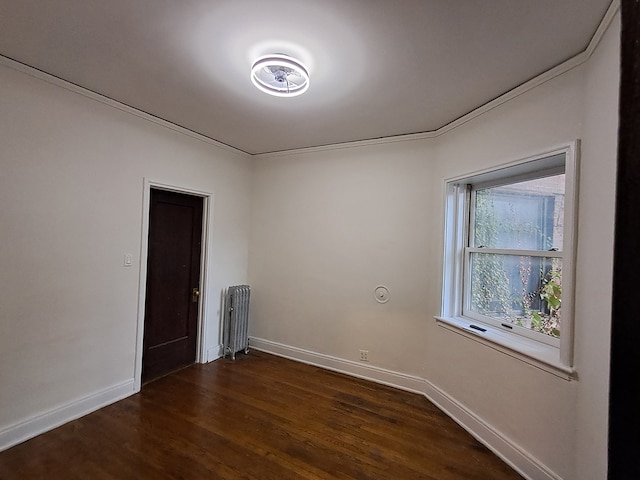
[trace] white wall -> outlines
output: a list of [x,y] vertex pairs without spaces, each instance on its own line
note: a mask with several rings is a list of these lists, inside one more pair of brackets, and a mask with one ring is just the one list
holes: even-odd
[[[423,221],[430,191],[427,173],[433,157],[417,141],[363,148],[345,149],[259,160],[255,163],[254,190],[255,201],[252,213],[251,280],[254,284],[251,335],[347,359],[357,360],[360,349],[369,350],[372,363],[405,372],[420,373],[422,368],[419,358],[407,354],[407,349],[418,353],[425,346],[424,325],[432,311],[425,296],[414,293],[428,291],[430,284],[437,283],[437,273],[429,274],[429,260],[421,252],[429,237],[428,224]],[[381,283],[391,290],[391,301],[383,305],[374,301],[373,291]]]
[[576,479],[606,479],[610,352],[612,268],[613,262],[615,195],[618,117],[620,20],[617,16],[598,49],[587,66],[584,101],[585,112],[583,130],[581,186],[576,301],[576,345],[575,360],[581,379],[577,384]]
[[[47,419],[38,424],[38,415],[56,412],[63,417],[70,412],[56,410],[82,401],[93,394],[124,385],[130,386],[134,375],[144,178],[213,193],[215,203],[211,228],[208,297],[206,316],[210,326],[205,344],[215,350],[218,344],[220,292],[227,284],[246,282],[250,200],[250,158],[207,142],[43,80],[10,68],[11,62],[6,61],[0,64],[0,261],[0,444],[13,441],[16,435],[30,434],[30,429],[46,427]],[[123,268],[123,254],[134,254],[134,267]]]
[[[616,97],[618,77],[618,17],[591,60],[436,138],[282,154],[257,158],[254,165],[252,223],[249,278],[254,290],[251,335],[260,347],[353,372],[360,348],[368,350],[373,376],[389,371],[424,379],[482,425],[485,433],[496,434],[510,446],[502,455],[517,464],[521,452],[528,460],[516,465],[533,478],[600,479],[606,470],[608,358],[616,132]],[[580,138],[583,142],[580,196],[576,334],[576,363],[579,381],[568,381],[437,326],[432,318],[440,311],[442,265],[445,179],[523,158]],[[383,283],[392,291],[388,304],[375,303],[373,289]]]

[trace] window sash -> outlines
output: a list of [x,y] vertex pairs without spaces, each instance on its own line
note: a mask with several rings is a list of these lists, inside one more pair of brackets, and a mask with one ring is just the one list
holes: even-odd
[[[465,246],[470,247],[476,243],[475,237],[476,229],[476,224],[477,192],[498,187],[503,187],[528,181],[546,178],[565,174],[565,197],[566,195],[566,154],[561,154],[548,157],[554,162],[558,162],[561,157],[563,159],[561,164],[557,164],[537,170],[529,171],[525,173],[515,173],[511,175],[507,175],[489,180],[473,181],[464,185],[466,194],[467,208],[465,212],[465,224],[468,228],[465,239]],[[515,198],[519,195],[514,194]]]
[[[464,224],[469,226],[466,233],[462,277],[463,291],[461,312],[463,316],[510,332],[519,335],[556,347],[560,348],[560,339],[531,329],[513,324],[506,323],[471,310],[472,287],[471,282],[471,258],[473,253],[492,254],[510,256],[520,256],[552,258],[564,259],[563,251],[553,249],[547,250],[535,250],[477,247],[467,246],[470,244],[474,225],[473,219],[475,203],[473,199],[477,186],[468,184],[464,190],[466,209],[465,215],[469,215]],[[520,181],[522,176],[517,177],[510,177],[508,181],[503,181],[499,184],[506,185]],[[542,178],[529,174],[526,179]],[[554,169],[552,174],[557,174],[560,169]],[[541,176],[548,176],[549,171],[545,171]],[[560,173],[564,173],[563,167]]]
[[[472,310],[471,305],[472,288],[471,281],[471,259],[472,253],[493,254],[515,256],[529,256],[541,258],[558,258],[563,259],[562,252],[554,251],[528,250],[488,249],[489,248],[466,247],[464,255],[463,276],[462,283],[463,283],[462,306],[461,310],[462,316],[487,324],[505,331],[525,337],[559,348],[560,346],[560,338],[554,337],[528,328],[505,322],[499,320]],[[564,334],[562,329],[560,336]]]
[[509,249],[479,247],[478,247],[465,247],[465,254],[475,253],[496,254],[501,255],[524,256],[544,257],[551,258],[563,258],[563,252],[559,250],[531,250]]
[[556,160],[556,162],[562,162],[556,165],[534,170],[529,172],[499,177],[496,179],[481,181],[474,181],[472,185],[472,190],[483,190],[489,188],[498,187],[521,182],[553,176],[566,173],[564,161],[564,154],[548,157],[551,159],[563,158],[563,160]]

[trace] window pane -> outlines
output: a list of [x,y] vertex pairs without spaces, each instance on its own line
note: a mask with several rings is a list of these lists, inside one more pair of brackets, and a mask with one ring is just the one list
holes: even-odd
[[562,251],[564,211],[564,187],[565,175],[561,174],[537,179],[488,188],[475,190],[472,246],[478,247],[541,250],[557,249]]
[[471,253],[470,264],[471,285],[470,298],[470,311],[493,318],[501,322],[520,326],[555,337],[560,335],[562,276],[562,259],[555,258],[476,253]]

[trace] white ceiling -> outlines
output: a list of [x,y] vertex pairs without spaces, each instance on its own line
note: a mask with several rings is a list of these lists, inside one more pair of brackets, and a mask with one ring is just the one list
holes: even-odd
[[[0,0],[0,54],[101,94],[251,154],[255,154],[435,130],[586,49],[611,0],[276,0]],[[266,53],[286,53],[306,62],[311,76],[310,90],[296,98],[271,97],[255,89],[248,76],[253,59]]]

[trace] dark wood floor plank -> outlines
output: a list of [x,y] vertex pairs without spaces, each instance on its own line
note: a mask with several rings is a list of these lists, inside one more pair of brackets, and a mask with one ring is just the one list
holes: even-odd
[[252,352],[233,361],[225,358],[206,365],[195,365],[145,385],[142,392],[10,449],[0,454],[0,478],[5,479],[188,479],[355,479],[487,480],[517,479],[522,478],[422,396],[259,352]]

